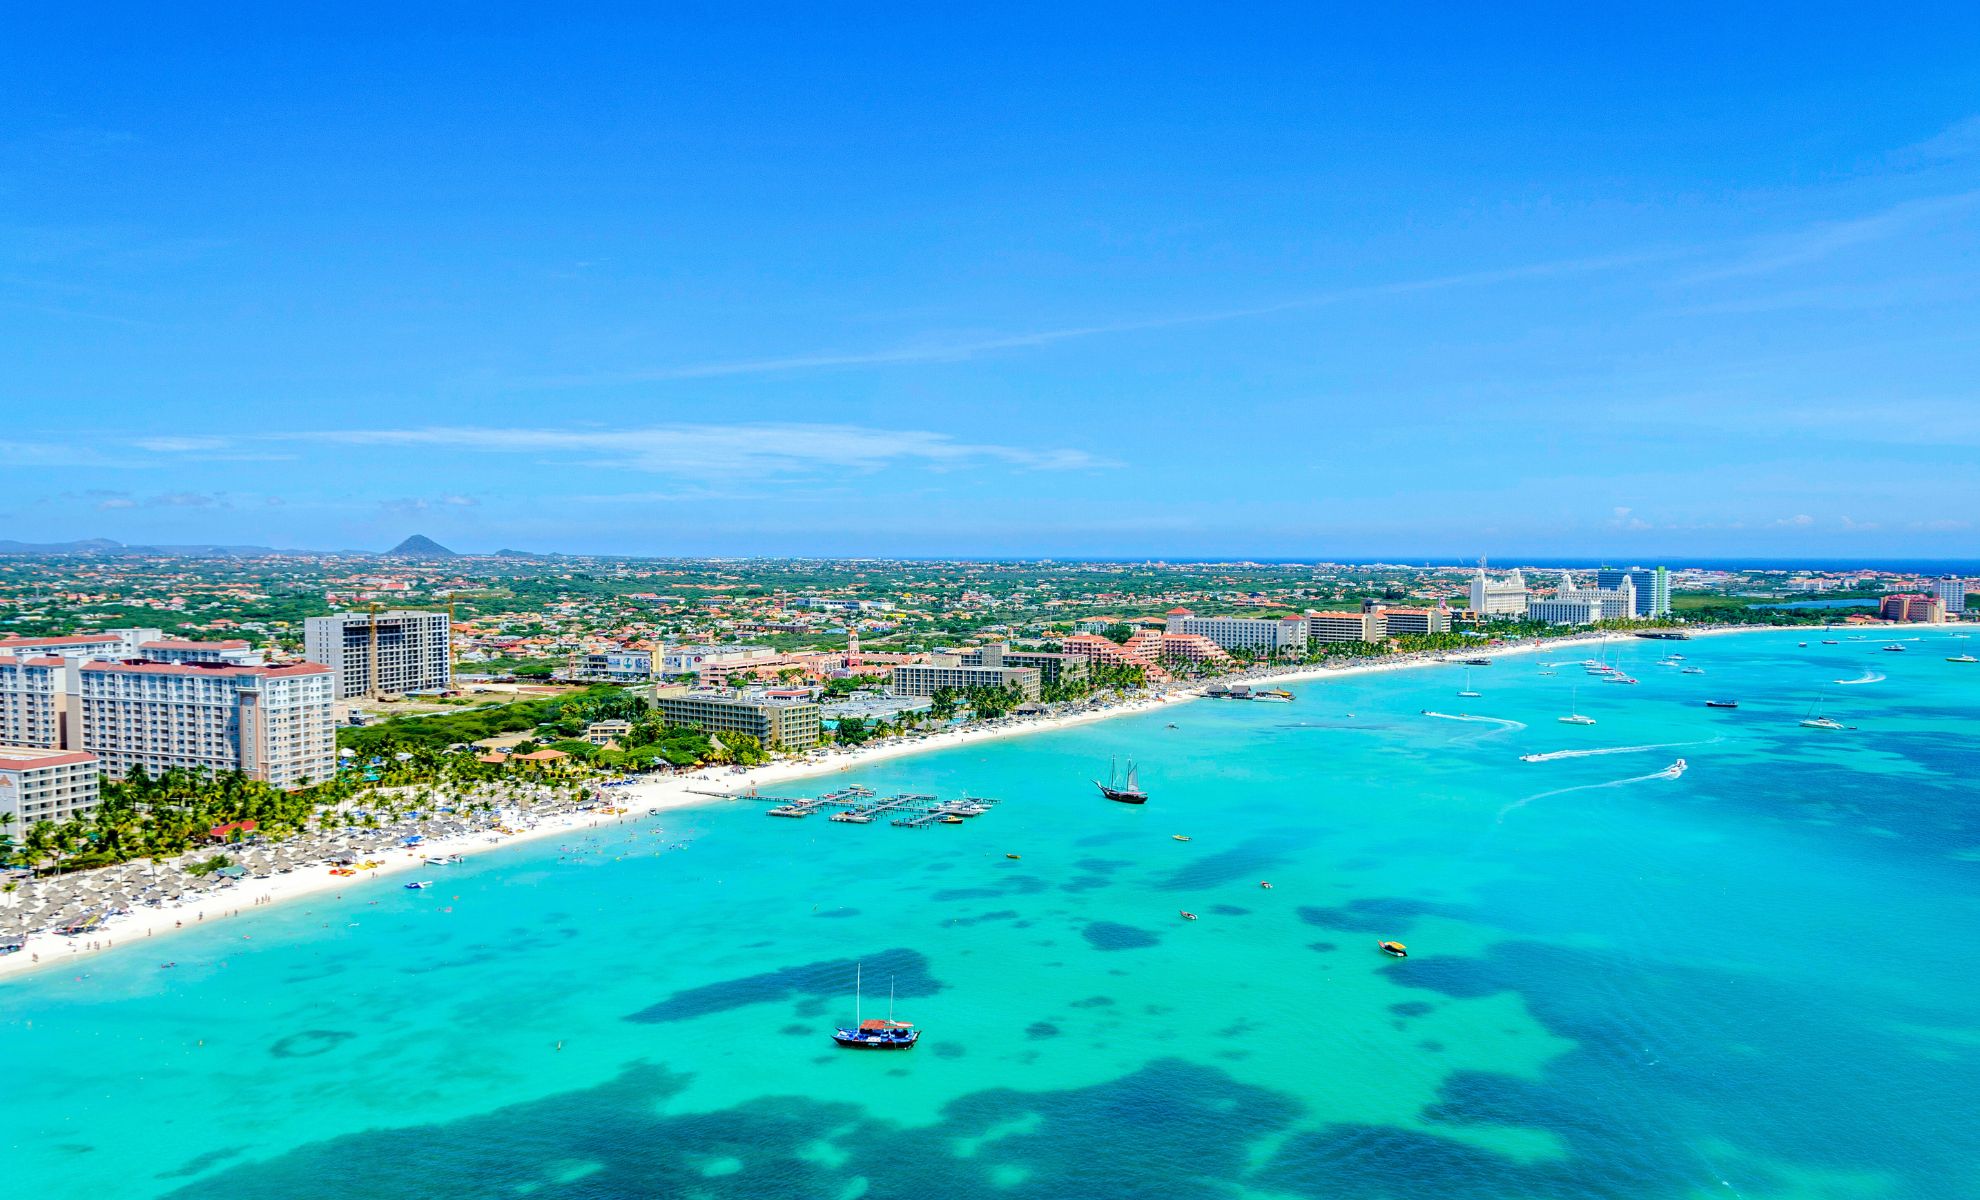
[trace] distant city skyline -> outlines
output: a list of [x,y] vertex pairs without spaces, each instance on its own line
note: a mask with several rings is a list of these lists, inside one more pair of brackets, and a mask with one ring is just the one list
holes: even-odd
[[[0,116],[1,537],[384,549],[412,531],[472,551],[1100,558],[1583,558],[1625,565],[1707,560],[1974,558],[1980,493],[1980,60],[1980,11],[1782,19],[1771,11],[1551,12],[1544,40],[1496,12],[1326,13],[1293,8],[1210,14],[1007,13],[995,24],[948,13],[508,14],[468,24],[390,12],[340,31],[298,12],[186,30],[56,11],[10,21],[10,101]],[[439,35],[446,55],[398,51]]]

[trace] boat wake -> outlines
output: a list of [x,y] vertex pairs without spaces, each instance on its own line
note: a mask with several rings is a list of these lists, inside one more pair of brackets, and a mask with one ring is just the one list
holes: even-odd
[[1582,791],[1611,789],[1646,782],[1676,780],[1685,773],[1688,764],[1683,759],[1679,759],[1660,771],[1612,781],[1554,789],[1523,798],[1504,807],[1498,812],[1496,820],[1502,823],[1508,814],[1539,800]]
[[1520,761],[1533,763],[1575,758],[1640,753],[1708,744],[1723,739],[1711,739],[1707,741],[1642,745],[1569,750],[1521,755]]
[[1835,685],[1851,686],[1875,683],[1884,681],[1889,677],[1885,675],[1872,670],[1867,670],[1862,677],[1850,680],[1834,680]]
[[1496,725],[1508,731],[1518,730],[1527,728],[1525,723],[1508,719],[1466,714],[1451,714],[1427,710],[1423,710],[1421,715],[1448,720]]

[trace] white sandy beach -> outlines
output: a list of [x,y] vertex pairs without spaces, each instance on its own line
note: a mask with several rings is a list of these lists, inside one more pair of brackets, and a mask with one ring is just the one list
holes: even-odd
[[[736,795],[818,775],[843,773],[890,759],[1064,728],[1199,700],[1207,681],[1181,685],[1105,707],[1037,717],[1009,718],[987,727],[964,727],[847,750],[829,750],[821,756],[772,763],[743,772],[724,766],[612,788],[607,798],[626,813],[582,812],[543,819],[533,826],[508,835],[479,832],[453,838],[434,838],[414,848],[377,856],[382,865],[350,876],[330,875],[327,862],[304,867],[287,874],[245,879],[221,895],[132,911],[110,919],[88,935],[33,934],[21,951],[0,958],[0,979],[42,969],[74,969],[94,953],[162,938],[176,931],[312,895],[374,889],[418,870],[433,876],[451,868],[425,865],[424,859],[457,854],[466,857],[525,842],[627,822],[678,809],[725,802],[711,790]],[[1333,679],[1437,665],[1449,656],[1424,654],[1337,667],[1307,667],[1246,673],[1244,681],[1281,683]],[[1616,638],[1592,634],[1510,645],[1481,646],[1478,652],[1498,657],[1568,650]],[[1759,631],[1767,626],[1690,630],[1693,637]]]

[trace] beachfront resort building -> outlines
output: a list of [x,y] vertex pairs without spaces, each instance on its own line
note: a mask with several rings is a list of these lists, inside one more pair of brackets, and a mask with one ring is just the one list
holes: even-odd
[[1568,571],[1562,571],[1560,584],[1551,596],[1534,596],[1529,600],[1527,615],[1530,620],[1565,625],[1590,625],[1600,621],[1633,618],[1636,613],[1636,595],[1634,581],[1625,574],[1616,588],[1579,587]]
[[[1117,667],[1140,667],[1147,682],[1168,682],[1172,677],[1160,664],[1159,645],[1153,648],[1145,639],[1139,645],[1135,644],[1138,634],[1126,646],[1094,633],[1076,633],[1061,640],[1061,652],[1083,658],[1090,664]],[[1223,654],[1221,647],[1215,647],[1219,654]]]
[[1387,633],[1385,614],[1380,608],[1354,612],[1310,612],[1306,613],[1307,635],[1309,642],[1332,643],[1348,642],[1369,643],[1382,641]]
[[377,693],[402,695],[449,690],[452,686],[451,625],[448,613],[408,610],[346,612],[305,619],[305,658],[331,668],[337,700]]
[[1469,605],[1472,612],[1482,617],[1506,617],[1519,618],[1528,616],[1530,594],[1521,572],[1515,569],[1503,579],[1495,580],[1489,577],[1482,559],[1470,586]]
[[1450,632],[1451,625],[1450,610],[1441,604],[1436,607],[1385,607],[1381,611],[1387,636],[1425,636]]
[[1177,607],[1166,613],[1165,633],[1203,636],[1226,650],[1242,649],[1259,655],[1273,655],[1285,650],[1303,649],[1307,640],[1307,623],[1304,618],[1200,617],[1187,608]]
[[1028,700],[1038,700],[1041,695],[1041,672],[1034,667],[967,665],[959,654],[935,654],[926,663],[903,663],[893,666],[889,688],[894,694],[908,696],[931,696],[943,689],[962,691],[972,688],[1016,688]]
[[1038,671],[1042,685],[1053,685],[1085,678],[1089,661],[1081,656],[1064,653],[1014,649],[1007,643],[992,643],[960,652],[957,656],[965,667],[1025,667]]
[[1143,629],[1134,633],[1123,647],[1128,653],[1154,664],[1179,661],[1225,665],[1232,663],[1231,655],[1216,643],[1203,635],[1171,633],[1166,630]]
[[1624,580],[1628,580],[1634,587],[1634,617],[1662,617],[1671,613],[1671,592],[1669,571],[1662,566],[1652,569],[1632,567],[1627,570],[1604,568],[1597,573],[1597,588],[1612,590],[1619,589]]
[[11,818],[11,822],[0,826],[18,838],[41,821],[61,823],[95,808],[99,790],[99,767],[94,756],[85,752],[27,746],[0,745],[0,818]]
[[673,695],[658,696],[655,702],[665,724],[699,729],[709,733],[736,732],[755,737],[766,749],[803,750],[817,746],[821,736],[821,707],[809,700],[708,689]]
[[98,759],[102,772],[121,777],[137,766],[152,774],[175,768],[223,773],[235,770],[278,787],[290,788],[330,779],[337,767],[332,673],[329,667],[309,662],[282,666],[233,664],[93,661],[74,668],[74,693],[80,717],[81,746]]
[[1933,594],[1941,603],[1947,616],[1955,618],[1963,617],[1967,608],[1966,600],[1968,592],[1967,581],[1960,576],[1946,576],[1933,581]]
[[1946,620],[1947,606],[1935,595],[1930,596],[1920,593],[1898,593],[1883,597],[1879,609],[1879,617],[1886,621],[1940,623]]

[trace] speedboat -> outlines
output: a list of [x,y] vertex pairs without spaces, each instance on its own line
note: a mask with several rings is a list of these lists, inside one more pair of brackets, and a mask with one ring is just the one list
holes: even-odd
[[1004,856],[1009,860],[1019,860],[1021,856],[1015,853],[1008,853]]
[[1261,889],[1270,890],[1274,887],[1269,881],[1261,881],[1260,884]]
[[1196,921],[1198,918],[1197,914],[1186,910],[1180,910],[1180,916],[1184,919],[1190,921]]
[[1884,645],[1881,649],[1886,652],[1905,652],[1906,648],[1902,645],[1895,643]]
[[402,886],[407,890],[422,890],[432,886],[433,881],[429,880],[415,881],[409,882]]
[[1192,841],[1192,837],[1189,835],[1171,835],[1173,840],[1180,842],[1188,842]]
[[1378,946],[1384,953],[1397,958],[1408,958],[1407,947],[1402,943],[1394,941],[1383,940],[1378,942]]

